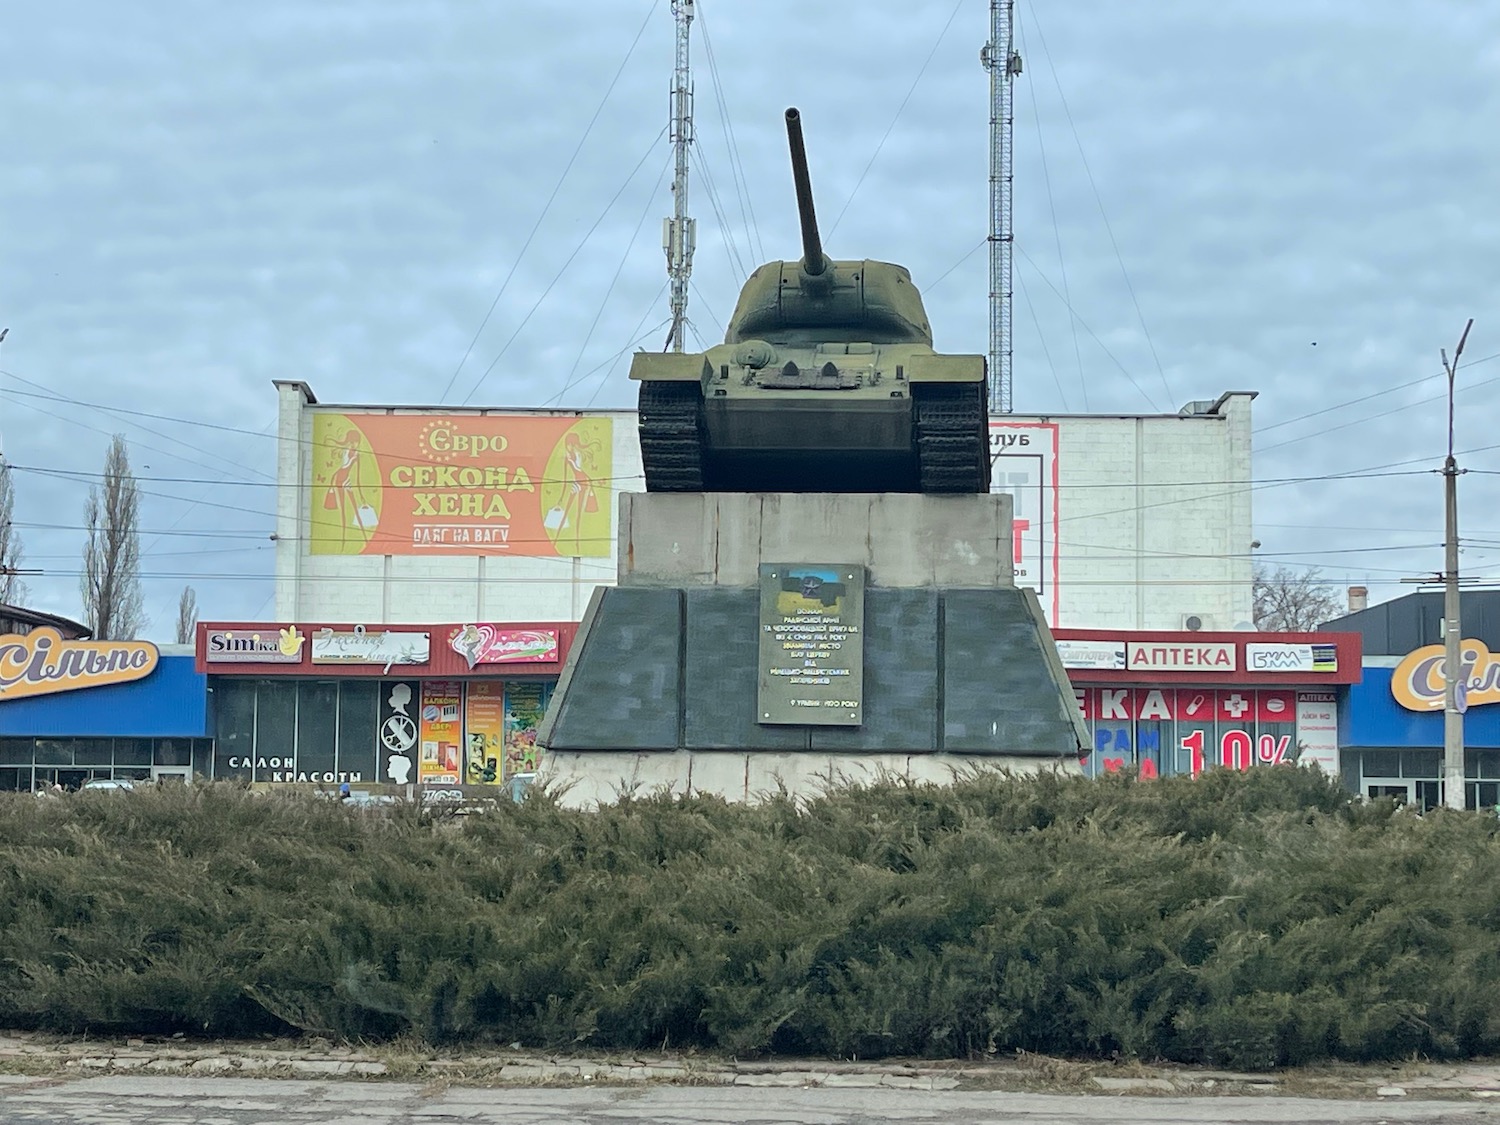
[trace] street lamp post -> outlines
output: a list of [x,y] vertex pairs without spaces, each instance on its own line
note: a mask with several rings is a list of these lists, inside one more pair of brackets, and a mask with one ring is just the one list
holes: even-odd
[[1451,364],[1445,351],[1440,351],[1448,383],[1448,411],[1447,454],[1443,468],[1445,499],[1444,631],[1445,653],[1444,738],[1444,803],[1449,808],[1461,810],[1466,807],[1463,718],[1466,702],[1462,681],[1462,632],[1460,606],[1456,487],[1459,474],[1454,452],[1454,386],[1457,366],[1473,321],[1470,317],[1459,340]]

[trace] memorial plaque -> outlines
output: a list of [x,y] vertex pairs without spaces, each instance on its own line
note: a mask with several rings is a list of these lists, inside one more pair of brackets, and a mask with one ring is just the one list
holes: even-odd
[[763,724],[860,726],[862,719],[864,594],[865,572],[862,566],[823,564],[767,564],[760,567],[760,619],[758,721]]

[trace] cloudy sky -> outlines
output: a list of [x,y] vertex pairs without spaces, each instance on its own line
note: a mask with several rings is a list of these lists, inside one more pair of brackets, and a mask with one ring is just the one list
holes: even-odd
[[[667,118],[674,35],[669,0],[579,0],[572,4],[467,3],[462,0],[265,0],[252,6],[62,0],[8,11],[0,99],[0,325],[0,427],[14,479],[33,605],[75,616],[84,500],[112,432],[127,434],[142,487],[148,635],[169,641],[179,590],[194,584],[205,618],[263,617],[270,607],[274,378],[306,379],[324,402],[632,406],[628,351],[662,346],[667,312],[659,220],[669,212]],[[1458,446],[1467,469],[1460,500],[1468,572],[1500,577],[1500,412],[1491,405],[1500,385],[1500,7],[1463,0],[1166,0],[1045,5],[1017,0],[1024,73],[1016,85],[1016,412],[1021,413],[1165,411],[1231,389],[1256,389],[1256,534],[1269,561],[1318,566],[1332,585],[1367,581],[1376,600],[1400,594],[1399,578],[1441,569],[1442,377],[1438,353],[1475,317],[1459,381]],[[986,351],[988,84],[977,57],[989,31],[985,0],[700,3],[693,39],[698,140],[690,200],[700,228],[689,313],[698,338],[716,341],[749,265],[798,253],[781,114],[792,103],[803,110],[826,246],[833,255],[905,262],[925,294],[941,350]]]

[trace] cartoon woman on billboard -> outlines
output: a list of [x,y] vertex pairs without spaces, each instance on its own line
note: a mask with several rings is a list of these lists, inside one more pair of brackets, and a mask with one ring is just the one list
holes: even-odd
[[[553,504],[545,514],[544,526],[562,554],[563,532],[569,529],[573,531],[573,555],[601,553],[592,547],[587,551],[583,548],[584,538],[582,534],[585,517],[601,511],[598,495],[599,472],[603,467],[602,443],[580,431],[582,427],[574,427],[564,435],[560,471],[556,479],[561,486]],[[554,453],[553,465],[558,461]]]
[[[369,449],[363,434],[357,426],[350,425],[343,434],[318,440],[315,422],[315,443],[321,450],[316,479],[323,484],[322,507],[338,524],[338,553],[358,553],[378,527],[379,486],[365,481]],[[358,533],[356,542],[350,543],[350,530]]]

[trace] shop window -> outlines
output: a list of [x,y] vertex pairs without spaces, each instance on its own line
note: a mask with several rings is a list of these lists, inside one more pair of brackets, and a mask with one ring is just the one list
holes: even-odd
[[1365,777],[1400,777],[1400,752],[1393,750],[1365,750],[1363,754],[1363,773]]
[[39,739],[35,741],[36,753],[35,763],[40,766],[56,767],[60,766],[68,767],[73,765],[73,741],[66,739]]
[[29,738],[7,738],[0,740],[0,765],[23,766],[29,769],[33,763],[33,740]]
[[328,781],[335,770],[339,684],[334,681],[302,681],[297,686],[297,710],[296,769],[298,774],[306,774],[310,780]]
[[252,775],[256,722],[256,681],[217,679],[212,688],[216,731],[213,776],[220,778],[234,778],[249,779]]
[[1346,754],[1340,758],[1340,770],[1343,786],[1347,792],[1355,794],[1360,793],[1360,767],[1357,754]]
[[144,738],[116,738],[114,742],[114,762],[116,766],[150,766],[152,751],[152,740]]
[[102,767],[107,770],[113,763],[112,740],[107,738],[80,738],[73,741],[74,761],[77,765],[87,767]]
[[339,686],[337,772],[368,782],[384,780],[378,776],[377,758],[378,716],[380,684],[374,681],[346,679]]
[[262,681],[257,689],[256,712],[255,779],[259,781],[282,780],[295,771],[295,752],[297,684],[293,681]]
[[156,766],[190,766],[192,761],[191,742],[186,739],[157,739],[155,745],[152,761]]
[[192,769],[195,774],[206,777],[211,775],[213,750],[214,745],[211,738],[192,739]]
[[1500,782],[1476,782],[1470,781],[1465,784],[1465,807],[1470,810],[1500,811]]
[[1471,778],[1500,779],[1500,750],[1479,750],[1477,751],[1467,751],[1465,755],[1466,760],[1465,767],[1466,776]]
[[1418,749],[1418,750],[1400,750],[1401,778],[1438,778],[1442,776],[1442,753],[1436,750]]
[[151,777],[151,768],[143,768],[133,767],[121,768],[117,767],[113,772],[114,778],[135,781],[149,781]]
[[29,766],[24,768],[10,767],[0,767],[0,791],[25,792],[31,790],[31,770]]

